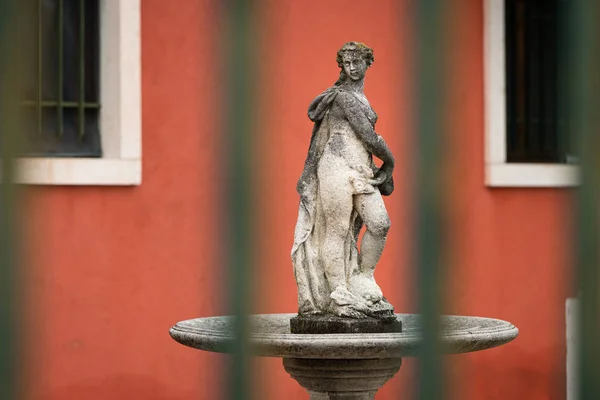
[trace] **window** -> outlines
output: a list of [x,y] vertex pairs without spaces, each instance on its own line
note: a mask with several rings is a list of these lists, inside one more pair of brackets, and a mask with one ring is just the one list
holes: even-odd
[[564,163],[571,162],[574,158],[569,152],[566,111],[567,104],[563,101],[568,95],[565,91],[565,79],[568,73],[565,64],[567,58],[564,46],[564,18],[559,17],[559,11],[567,2],[558,0],[505,0],[506,85],[507,91],[507,162],[531,162]]
[[22,60],[27,67],[22,69],[25,98],[21,101],[27,116],[22,135],[26,140],[23,157],[18,160],[18,182],[29,184],[72,185],[136,185],[141,183],[140,0],[26,0],[20,15],[19,37]]
[[568,116],[566,112],[565,65],[560,61],[564,60],[564,18],[560,18],[565,12],[566,1],[562,0],[485,0],[484,40],[485,84],[486,183],[490,186],[518,186],[537,187],[570,186],[575,185],[577,180],[577,167],[571,163],[577,158],[569,151],[568,128]]
[[21,103],[23,110],[22,132],[23,154],[34,156],[101,156],[101,148],[99,128],[99,7],[98,0],[35,0],[19,1],[18,37],[20,62]]

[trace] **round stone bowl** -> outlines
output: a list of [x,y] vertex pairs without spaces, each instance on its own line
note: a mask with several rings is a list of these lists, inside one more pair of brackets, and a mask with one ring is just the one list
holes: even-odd
[[[422,338],[419,327],[419,314],[395,314],[402,322],[403,329],[402,333],[336,334],[290,334],[290,320],[295,314],[250,315],[250,332],[249,339],[252,355],[268,357],[283,357],[285,370],[306,389],[314,400],[341,399],[373,399],[376,391],[400,369],[402,357],[416,357]],[[509,322],[491,318],[460,316],[443,316],[441,322],[441,351],[446,354],[467,353],[496,347],[512,341],[518,334],[518,329]],[[233,317],[219,316],[181,321],[171,328],[170,334],[173,339],[182,344],[197,349],[215,352],[228,353],[233,349],[234,337],[232,330]]]

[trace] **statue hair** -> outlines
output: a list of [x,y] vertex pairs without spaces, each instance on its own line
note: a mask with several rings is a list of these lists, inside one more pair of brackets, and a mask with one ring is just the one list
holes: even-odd
[[371,66],[374,61],[373,49],[369,47],[363,43],[352,41],[344,44],[341,49],[337,52],[336,59],[337,63],[341,70],[340,75],[334,86],[339,86],[348,78],[343,68],[343,57],[344,53],[351,52],[357,53],[361,57],[366,61],[367,68]]

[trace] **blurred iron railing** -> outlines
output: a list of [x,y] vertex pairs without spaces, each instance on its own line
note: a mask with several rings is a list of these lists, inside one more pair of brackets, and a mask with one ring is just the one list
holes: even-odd
[[16,149],[17,116],[18,104],[15,100],[17,95],[16,76],[18,69],[15,54],[15,43],[12,39],[14,30],[15,3],[11,1],[0,1],[0,54],[4,55],[0,63],[0,132],[0,175],[1,179],[0,188],[0,399],[17,399],[19,357],[17,336],[19,311],[18,307],[19,293],[17,286],[18,267],[16,263],[16,196],[16,188],[14,184],[14,165],[13,160]]
[[443,289],[443,267],[444,261],[442,257],[443,239],[443,200],[445,195],[442,191],[443,151],[444,128],[443,124],[444,78],[443,74],[444,32],[443,25],[445,0],[419,0],[416,4],[417,13],[415,31],[416,45],[415,50],[417,81],[415,97],[416,111],[416,175],[414,193],[416,213],[413,246],[416,250],[416,260],[419,310],[422,315],[423,343],[419,350],[418,371],[418,399],[423,400],[435,400],[444,398],[443,375],[439,340],[441,305]]
[[580,163],[580,186],[576,189],[575,218],[576,231],[573,243],[575,249],[577,282],[581,298],[579,317],[579,361],[578,366],[579,386],[577,391],[579,400],[600,400],[600,294],[598,290],[600,251],[600,114],[597,109],[600,102],[600,2],[596,0],[570,1],[571,6],[569,55],[571,92],[570,113],[573,117],[572,124],[576,149],[581,156]]
[[254,21],[252,17],[254,2],[249,0],[228,0],[224,2],[227,19],[224,40],[228,86],[225,99],[226,151],[228,163],[226,167],[226,197],[228,206],[225,210],[224,220],[228,222],[226,241],[230,246],[225,255],[229,266],[228,270],[229,304],[231,313],[234,317],[234,332],[235,340],[231,367],[225,371],[228,375],[226,392],[231,400],[252,399],[252,380],[250,375],[249,320],[248,316],[251,310],[253,269],[252,195],[251,184],[254,175],[252,165],[252,130],[254,114],[252,84],[255,77],[254,70],[253,56],[257,51],[253,28]]

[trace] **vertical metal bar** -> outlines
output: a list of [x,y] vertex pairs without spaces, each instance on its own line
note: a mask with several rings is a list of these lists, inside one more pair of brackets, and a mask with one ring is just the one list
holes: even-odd
[[442,90],[443,86],[442,71],[442,46],[444,35],[442,29],[442,6],[445,0],[419,0],[416,4],[417,11],[416,26],[416,56],[418,80],[417,89],[417,132],[416,191],[416,236],[415,241],[418,270],[419,304],[422,319],[423,341],[419,349],[419,359],[418,398],[422,400],[439,400],[443,395],[442,370],[439,339],[442,266],[442,186],[441,178],[442,168]]
[[224,217],[229,221],[228,228],[229,242],[231,246],[227,251],[229,270],[230,305],[234,318],[234,329],[235,339],[231,369],[228,376],[228,389],[230,399],[239,400],[251,398],[251,383],[249,375],[250,350],[248,341],[249,329],[249,315],[251,300],[251,264],[253,260],[251,234],[251,189],[250,180],[252,179],[251,146],[252,109],[251,86],[253,75],[250,49],[256,50],[251,39],[251,10],[254,3],[250,0],[230,0],[225,2],[227,8],[228,40],[224,47],[227,51],[228,92],[226,97],[228,156],[229,160],[226,198],[228,202],[228,215]]
[[42,103],[43,99],[43,34],[43,7],[42,0],[37,0],[38,34],[38,67],[37,72],[38,72],[37,115],[37,121],[38,135],[42,134],[43,115],[42,111],[43,111]]
[[525,3],[526,13],[529,17],[526,17],[527,24],[526,31],[526,50],[525,63],[526,67],[525,76],[527,94],[526,97],[526,115],[527,119],[526,130],[526,149],[528,149],[533,153],[534,157],[539,158],[540,154],[539,140],[540,136],[541,100],[539,85],[540,76],[542,67],[540,57],[541,53],[540,32],[540,20],[537,8],[531,7],[531,3]]
[[599,210],[600,194],[600,118],[596,108],[600,101],[600,3],[596,0],[582,0],[570,2],[574,8],[571,23],[571,47],[574,52],[572,59],[573,64],[570,76],[573,89],[571,114],[574,118],[574,130],[578,139],[578,150],[581,157],[580,170],[580,186],[577,190],[575,219],[577,232],[574,245],[576,250],[578,281],[581,297],[580,321],[579,330],[580,339],[579,362],[579,400],[595,400],[600,398],[600,381],[597,376],[600,369],[600,302],[599,284],[600,242],[600,214]]
[[64,49],[64,0],[59,0],[58,3],[58,80],[57,78],[58,90],[57,115],[58,123],[58,135],[62,136],[64,132],[63,113],[63,91]]
[[[23,48],[24,44],[22,32],[22,9],[27,7],[20,6],[22,7],[16,7],[14,15],[15,19],[15,24],[17,45],[17,49],[18,49],[16,54],[19,66],[22,62],[23,56]],[[23,74],[21,68],[17,68],[16,79],[19,89],[23,89]]]
[[555,101],[557,124],[557,147],[561,162],[568,163],[572,162],[572,144],[569,137],[573,135],[569,128],[569,109],[571,103],[569,89],[569,76],[570,72],[567,60],[571,59],[569,51],[569,18],[570,2],[564,1],[559,1],[557,5],[557,54],[556,58],[557,68],[556,72],[557,86],[557,93]]
[[18,322],[17,295],[16,240],[15,220],[16,216],[16,189],[13,183],[15,146],[17,128],[18,96],[18,80],[13,79],[19,69],[16,61],[17,47],[13,40],[16,27],[16,1],[0,1],[0,51],[4,56],[0,61],[0,113],[0,271],[0,398],[8,400],[18,398],[17,381],[18,337],[16,333]]
[[80,0],[80,13],[79,20],[80,24],[79,29],[79,35],[80,55],[79,59],[80,63],[79,68],[79,90],[80,88],[78,107],[79,135],[80,140],[85,134],[85,63],[85,0]]

